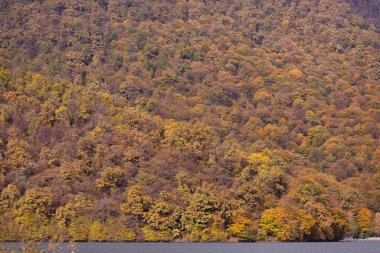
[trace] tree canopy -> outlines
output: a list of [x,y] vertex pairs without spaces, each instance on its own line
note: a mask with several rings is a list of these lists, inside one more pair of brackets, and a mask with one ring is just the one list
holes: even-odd
[[257,240],[302,241],[339,240],[347,235],[360,236],[379,235],[380,195],[380,148],[379,143],[380,99],[380,36],[370,18],[366,21],[347,4],[337,0],[202,0],[163,0],[157,1],[125,0],[38,0],[2,0],[0,7],[0,240],[115,241],[253,241]]

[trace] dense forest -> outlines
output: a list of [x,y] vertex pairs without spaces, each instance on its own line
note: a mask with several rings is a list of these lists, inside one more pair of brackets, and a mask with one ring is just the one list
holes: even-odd
[[376,32],[376,14],[366,15],[375,4],[366,6],[335,0],[71,0],[0,0],[0,240],[5,241],[255,241],[333,241],[349,236],[355,237],[380,235],[380,34]]
[[352,9],[360,15],[364,17],[368,22],[376,25],[377,29],[377,31],[380,31],[380,1],[376,0],[344,0],[347,2],[351,5]]

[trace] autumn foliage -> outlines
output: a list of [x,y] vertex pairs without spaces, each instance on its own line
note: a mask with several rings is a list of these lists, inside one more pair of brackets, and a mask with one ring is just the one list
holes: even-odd
[[0,241],[30,240],[83,241],[252,241],[261,240],[284,241],[338,241],[347,235],[362,236],[380,235],[380,212],[379,79],[380,37],[374,26],[367,23],[350,9],[349,5],[336,0],[255,0],[234,0],[210,1],[180,0],[140,1],[107,0],[87,1],[50,0],[46,1],[6,0],[0,2]]

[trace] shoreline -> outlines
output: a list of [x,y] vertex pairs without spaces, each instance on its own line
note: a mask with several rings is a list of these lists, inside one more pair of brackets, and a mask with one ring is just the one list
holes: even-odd
[[370,237],[368,238],[363,239],[359,238],[348,238],[341,240],[340,241],[340,242],[344,242],[359,241],[380,241],[380,237]]
[[[380,237],[374,237],[370,238],[363,239],[357,238],[349,238],[337,241],[245,241],[247,242],[241,241],[242,242],[234,241],[222,241],[218,242],[212,241],[207,242],[207,241],[200,242],[172,241],[158,241],[154,242],[150,241],[79,241],[73,243],[77,244],[95,243],[114,244],[147,244],[145,243],[152,244],[158,243],[167,244],[224,244],[258,244],[265,243],[263,244],[282,243],[322,243],[326,243],[349,242],[355,242],[362,241],[360,242],[376,241],[380,241]],[[68,244],[71,242],[66,241],[62,242],[39,241],[34,243],[41,244]],[[3,244],[20,244],[27,243],[29,242],[15,241],[0,241],[0,245]]]

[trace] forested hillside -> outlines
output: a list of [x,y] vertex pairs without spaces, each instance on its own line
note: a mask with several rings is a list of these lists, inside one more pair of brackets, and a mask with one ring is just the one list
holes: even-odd
[[347,235],[360,236],[380,235],[380,50],[380,37],[375,28],[340,0],[155,0],[1,0],[0,5],[0,240],[149,241],[250,241],[261,240],[300,241],[339,240]]
[[376,0],[344,0],[350,4],[354,12],[356,12],[360,15],[365,19],[366,19],[369,24],[373,24],[376,25],[377,31],[380,31],[380,1]]

